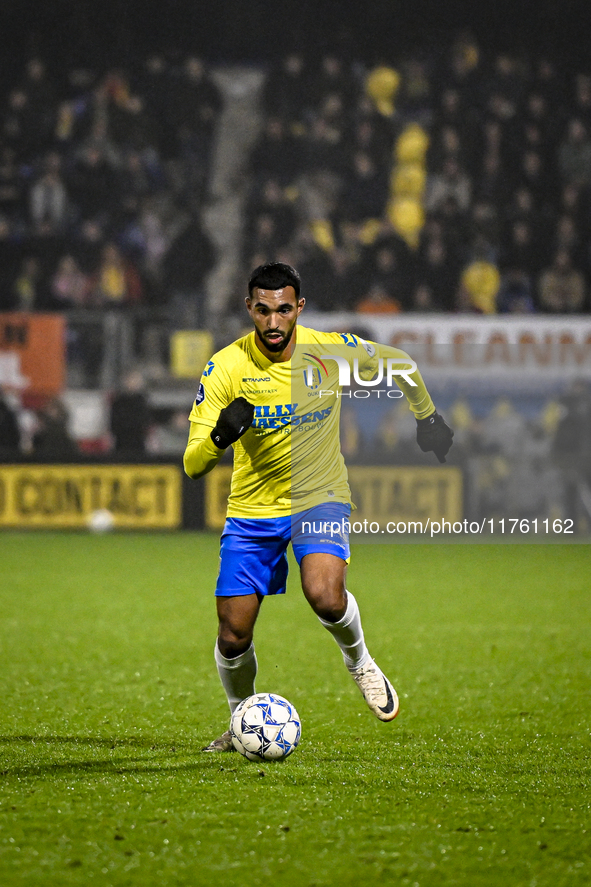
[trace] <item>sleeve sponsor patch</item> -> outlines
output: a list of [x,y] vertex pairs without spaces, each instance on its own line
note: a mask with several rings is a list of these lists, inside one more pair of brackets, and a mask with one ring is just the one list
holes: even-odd
[[358,343],[358,337],[353,334],[349,333],[341,333],[340,336],[343,340],[344,344],[350,347],[356,347]]
[[205,391],[204,386],[202,382],[200,382],[198,390],[195,401],[195,406],[199,406],[203,402],[205,398]]
[[373,358],[376,354],[376,350],[375,346],[371,343],[366,341],[360,337],[358,339],[361,344],[366,351],[370,358]]

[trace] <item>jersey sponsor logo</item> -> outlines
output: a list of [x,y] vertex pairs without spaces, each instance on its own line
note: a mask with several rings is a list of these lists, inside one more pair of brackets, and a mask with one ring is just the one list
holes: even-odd
[[211,374],[213,370],[215,365],[214,365],[213,361],[210,360],[207,364],[203,372],[203,377],[207,377]]
[[259,406],[255,407],[255,414],[251,427],[262,429],[276,429],[288,426],[297,426],[309,423],[317,423],[325,420],[332,412],[332,406],[320,410],[308,412],[302,415],[295,414],[298,403]]
[[278,388],[255,388],[251,386],[245,386],[238,389],[238,393],[243,396],[256,396],[260,394],[278,394]]
[[243,377],[242,382],[254,383],[259,382],[270,382],[271,378],[267,376],[265,377]]
[[198,406],[204,401],[205,397],[205,391],[202,381],[199,386],[197,394],[195,400],[195,405]]

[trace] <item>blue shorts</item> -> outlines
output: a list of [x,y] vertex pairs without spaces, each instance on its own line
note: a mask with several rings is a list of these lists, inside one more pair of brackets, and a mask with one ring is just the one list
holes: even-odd
[[227,518],[221,538],[220,555],[220,568],[215,592],[216,596],[232,596],[253,594],[272,595],[285,593],[288,571],[287,549],[290,541],[298,564],[307,553],[329,553],[348,561],[350,556],[349,533],[350,505],[339,503],[326,503],[297,514],[273,519],[249,519]]

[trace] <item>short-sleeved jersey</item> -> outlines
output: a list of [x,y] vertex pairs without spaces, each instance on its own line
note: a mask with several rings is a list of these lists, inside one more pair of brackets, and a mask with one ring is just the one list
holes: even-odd
[[[264,518],[279,517],[308,509],[327,501],[351,503],[346,467],[340,450],[339,423],[342,389],[338,360],[324,359],[328,350],[335,354],[346,352],[351,364],[355,362],[360,378],[373,378],[379,357],[409,360],[408,355],[398,349],[367,342],[351,334],[321,332],[297,325],[297,346],[290,360],[277,363],[270,361],[256,345],[254,331],[215,354],[204,371],[190,418],[191,422],[211,428],[216,424],[220,411],[236,398],[242,396],[255,406],[255,415],[251,426],[234,445],[234,465],[227,513],[230,518]],[[400,385],[418,419],[429,415],[435,408],[416,369],[412,375],[414,386]]]

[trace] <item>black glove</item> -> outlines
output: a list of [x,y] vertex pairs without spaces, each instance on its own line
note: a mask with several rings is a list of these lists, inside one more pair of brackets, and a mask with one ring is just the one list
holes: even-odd
[[216,424],[210,435],[211,439],[218,448],[225,449],[240,438],[250,426],[254,417],[255,407],[243,397],[238,397],[221,411]]
[[442,416],[435,412],[425,419],[417,420],[417,442],[420,448],[424,452],[434,452],[441,464],[446,461],[445,457],[452,445],[454,434],[453,430],[446,424]]

